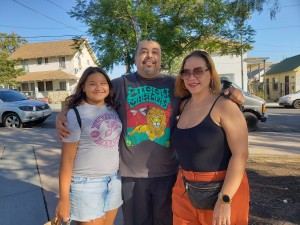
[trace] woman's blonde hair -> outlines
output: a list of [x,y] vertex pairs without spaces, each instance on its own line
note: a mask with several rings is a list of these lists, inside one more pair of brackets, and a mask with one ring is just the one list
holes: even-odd
[[217,72],[213,61],[211,57],[206,51],[200,50],[195,50],[188,55],[184,58],[179,70],[176,80],[175,87],[175,92],[176,96],[183,98],[188,96],[191,94],[190,93],[185,86],[183,78],[181,76],[181,72],[184,68],[184,66],[187,60],[188,59],[192,57],[196,57],[204,59],[206,63],[206,65],[209,70],[211,74],[210,90],[215,94],[220,94],[221,86],[221,84],[219,76]]

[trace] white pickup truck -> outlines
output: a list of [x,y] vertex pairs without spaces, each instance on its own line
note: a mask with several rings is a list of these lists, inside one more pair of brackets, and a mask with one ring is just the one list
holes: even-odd
[[266,105],[264,100],[247,92],[246,92],[240,87],[236,84],[232,82],[226,77],[221,77],[222,89],[231,85],[236,88],[240,90],[244,93],[245,98],[245,102],[242,106],[242,111],[247,123],[249,133],[250,132],[255,131],[258,127],[258,122],[260,121],[265,123],[268,117],[266,113]]

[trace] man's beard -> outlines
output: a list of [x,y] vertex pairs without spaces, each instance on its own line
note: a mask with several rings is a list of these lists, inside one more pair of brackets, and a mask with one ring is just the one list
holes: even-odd
[[[157,75],[156,72],[156,67],[150,69],[144,68],[142,69],[145,74],[149,76],[156,75]],[[154,65],[157,65],[157,62],[154,58],[153,60],[148,58],[149,59],[145,59],[142,63],[145,65],[148,61],[152,61],[150,62]]]
[[144,73],[149,76],[151,76],[155,74],[155,69],[143,69]]

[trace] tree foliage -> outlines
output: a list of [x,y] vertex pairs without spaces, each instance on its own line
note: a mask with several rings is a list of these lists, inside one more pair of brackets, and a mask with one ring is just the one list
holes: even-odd
[[210,52],[217,51],[223,54],[241,54],[242,51],[250,50],[255,32],[247,22],[253,12],[257,11],[261,12],[265,4],[271,1],[272,5],[271,12],[275,13],[278,8],[277,0],[88,0],[76,0],[76,6],[68,13],[73,17],[85,23],[89,28],[88,32],[93,36],[94,40],[93,46],[102,66],[107,69],[112,69],[114,64],[123,64],[127,65],[127,73],[131,70],[134,60],[135,47],[140,40],[147,39],[153,39],[159,42],[162,47],[162,65],[163,69],[170,69],[178,57],[196,48],[203,48]]
[[0,84],[4,84],[6,86],[16,86],[16,82],[14,80],[17,76],[22,74],[24,72],[23,69],[15,69],[15,66],[19,64],[19,62],[17,61],[11,61],[7,60],[10,54],[11,54],[20,46],[26,43],[27,43],[27,41],[14,33],[9,34],[1,33],[0,34]]

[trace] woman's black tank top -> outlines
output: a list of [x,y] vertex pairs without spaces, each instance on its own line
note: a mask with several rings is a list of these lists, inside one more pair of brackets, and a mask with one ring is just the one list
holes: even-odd
[[184,170],[188,171],[201,172],[212,172],[217,171],[226,170],[231,156],[231,152],[227,142],[226,135],[222,127],[218,126],[211,118],[210,114],[215,104],[219,97],[215,101],[208,114],[201,123],[191,128],[185,129],[181,129],[176,126],[173,131],[171,137],[171,142],[173,147],[176,151],[180,166]]

